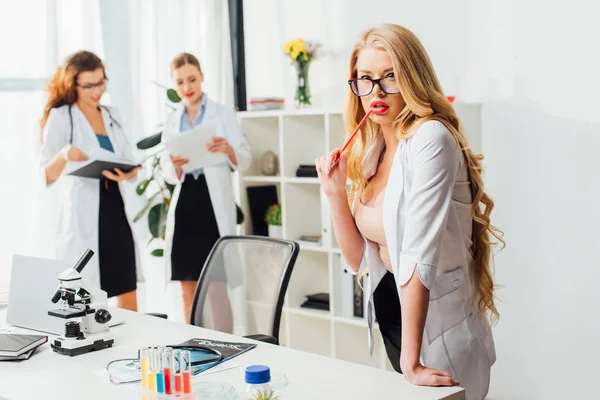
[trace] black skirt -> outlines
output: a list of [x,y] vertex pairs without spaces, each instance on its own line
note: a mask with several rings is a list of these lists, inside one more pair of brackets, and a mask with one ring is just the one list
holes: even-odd
[[193,175],[188,174],[182,184],[175,212],[175,219],[171,258],[171,279],[178,281],[197,281],[208,256],[220,236],[216,219],[204,174],[195,179]]
[[124,204],[119,188],[118,183],[110,180],[100,180],[99,234],[99,255],[100,281],[102,290],[107,292],[108,298],[135,290],[137,285],[135,247],[131,228],[126,216]]
[[379,326],[388,358],[391,364],[396,371],[401,373],[400,363],[402,331],[401,316],[401,307],[395,280],[394,275],[388,271],[384,276],[379,284],[373,294],[373,298],[376,318]]

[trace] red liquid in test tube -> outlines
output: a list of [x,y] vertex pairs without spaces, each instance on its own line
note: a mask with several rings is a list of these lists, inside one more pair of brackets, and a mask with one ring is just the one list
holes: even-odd
[[192,393],[191,386],[191,352],[187,350],[181,351],[181,364],[183,383],[183,393],[186,394]]
[[173,394],[172,381],[172,371],[174,367],[173,364],[173,352],[171,348],[167,347],[163,353],[163,364],[164,386],[164,394]]

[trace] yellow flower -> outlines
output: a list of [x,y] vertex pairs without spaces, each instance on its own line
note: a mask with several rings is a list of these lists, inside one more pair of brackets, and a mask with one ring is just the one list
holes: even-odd
[[310,61],[307,53],[305,41],[301,38],[297,38],[289,41],[283,46],[283,51],[290,56],[291,61],[294,62],[298,59],[301,55],[304,61]]

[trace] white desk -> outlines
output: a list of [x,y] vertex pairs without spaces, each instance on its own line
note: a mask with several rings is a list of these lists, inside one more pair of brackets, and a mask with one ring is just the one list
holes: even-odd
[[[11,400],[47,399],[52,400],[75,398],[113,400],[142,398],[135,395],[135,384],[113,385],[105,373],[107,364],[112,360],[122,358],[135,358],[138,348],[153,345],[176,344],[195,337],[231,341],[250,341],[242,338],[128,311],[111,309],[111,313],[125,320],[126,324],[111,328],[116,337],[115,345],[111,348],[71,358],[53,352],[48,343],[38,349],[29,360],[14,362],[0,362],[0,398]],[[396,399],[429,400],[437,399],[464,400],[464,390],[460,388],[440,388],[418,387],[410,384],[399,374],[278,346],[260,343],[256,348],[229,361],[241,367],[193,378],[199,380],[226,381],[235,387],[239,399],[245,399],[244,369],[249,364],[264,364],[270,366],[272,371],[285,373],[289,381],[287,386],[279,392],[281,400],[304,399]],[[6,328],[5,317],[5,308],[0,308],[0,328]],[[367,343],[357,343],[358,347]]]

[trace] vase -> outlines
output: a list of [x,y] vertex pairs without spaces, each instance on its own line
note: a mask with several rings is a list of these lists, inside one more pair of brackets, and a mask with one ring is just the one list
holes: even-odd
[[269,223],[268,228],[268,233],[269,237],[276,238],[283,238],[282,230],[282,226],[280,225],[270,225]]
[[310,63],[309,61],[299,60],[295,64],[297,75],[297,85],[295,99],[295,104],[297,108],[307,107],[311,105],[311,99],[308,76]]

